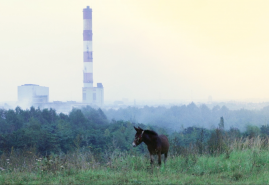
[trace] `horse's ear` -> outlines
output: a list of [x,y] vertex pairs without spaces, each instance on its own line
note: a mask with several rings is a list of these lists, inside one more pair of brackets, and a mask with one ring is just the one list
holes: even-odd
[[134,129],[137,131],[138,131],[138,127],[137,129],[134,125]]
[[139,127],[137,128],[143,131],[143,129]]

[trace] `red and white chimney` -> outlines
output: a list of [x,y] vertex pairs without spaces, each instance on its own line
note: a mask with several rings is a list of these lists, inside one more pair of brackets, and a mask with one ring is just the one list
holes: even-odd
[[83,65],[83,87],[93,87],[93,64],[92,45],[92,10],[88,5],[87,8],[83,9]]

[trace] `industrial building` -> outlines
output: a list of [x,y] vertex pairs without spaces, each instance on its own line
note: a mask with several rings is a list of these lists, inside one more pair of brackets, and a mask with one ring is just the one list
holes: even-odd
[[88,104],[93,105],[102,106],[104,102],[104,89],[102,83],[97,83],[97,87],[93,87],[93,61],[92,40],[92,10],[88,5],[83,11],[83,66],[84,64],[83,71],[83,80],[82,97],[82,101],[84,104]]
[[88,105],[95,107],[102,107],[104,103],[104,89],[102,83],[97,83],[97,87],[93,87],[93,62],[92,39],[92,10],[88,5],[83,11],[83,78],[82,99],[82,103],[74,102],[73,101],[65,102],[56,101],[49,103],[49,88],[33,84],[25,84],[18,87],[18,104],[25,106],[36,106],[40,107],[47,108],[51,107],[61,111],[66,112],[70,111],[73,107],[79,107],[83,106]]
[[21,104],[31,104],[29,105],[37,104],[48,103],[49,101],[49,88],[47,87],[37,85],[33,84],[23,84],[25,85],[18,86],[18,103]]

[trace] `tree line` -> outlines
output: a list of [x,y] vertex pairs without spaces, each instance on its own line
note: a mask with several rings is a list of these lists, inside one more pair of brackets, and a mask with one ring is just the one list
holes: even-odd
[[[53,109],[41,109],[32,107],[24,111],[19,107],[7,110],[0,108],[0,155],[5,152],[9,152],[13,150],[19,150],[31,148],[35,148],[37,153],[44,155],[49,155],[52,153],[58,154],[62,152],[67,153],[82,148],[90,150],[93,154],[101,159],[105,154],[117,150],[129,152],[136,152],[143,153],[148,152],[145,145],[134,148],[130,145],[133,141],[135,133],[133,126],[139,126],[144,129],[154,130],[159,134],[164,134],[168,136],[171,146],[171,153],[183,153],[189,145],[194,145],[201,153],[205,152],[212,153],[216,151],[221,151],[225,148],[223,143],[227,138],[234,139],[244,137],[253,137],[257,136],[266,137],[269,135],[269,128],[266,124],[260,127],[252,125],[248,125],[243,133],[238,128],[232,127],[225,130],[226,124],[226,119],[224,123],[224,117],[221,117],[215,122],[216,128],[210,128],[189,126],[177,131],[159,126],[139,123],[135,123],[130,121],[116,120],[109,121],[104,111],[89,106],[79,109],[74,108],[69,114],[58,113]],[[169,120],[169,115],[165,114],[164,115]],[[178,114],[183,115],[179,110]]]
[[[122,151],[126,151],[129,150],[135,133],[133,126],[134,124],[127,121],[109,121],[104,113],[101,109],[94,109],[88,106],[81,109],[74,108],[69,114],[58,113],[53,109],[41,109],[32,107],[26,110],[22,110],[20,107],[16,107],[15,110],[9,109],[10,110],[0,109],[0,154],[7,151],[25,149],[35,147],[38,153],[44,155],[48,155],[52,153],[58,153],[62,152],[66,153],[84,147],[88,148],[97,155],[105,151],[109,152],[111,150],[118,149]],[[147,128],[142,124],[138,124],[142,127]]]

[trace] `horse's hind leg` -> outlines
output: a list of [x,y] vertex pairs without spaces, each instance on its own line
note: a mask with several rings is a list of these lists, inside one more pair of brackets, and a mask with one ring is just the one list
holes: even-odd
[[150,164],[153,164],[154,160],[153,162],[153,156],[154,155],[150,154]]
[[167,155],[169,153],[165,153],[164,156],[164,163],[166,163]]

